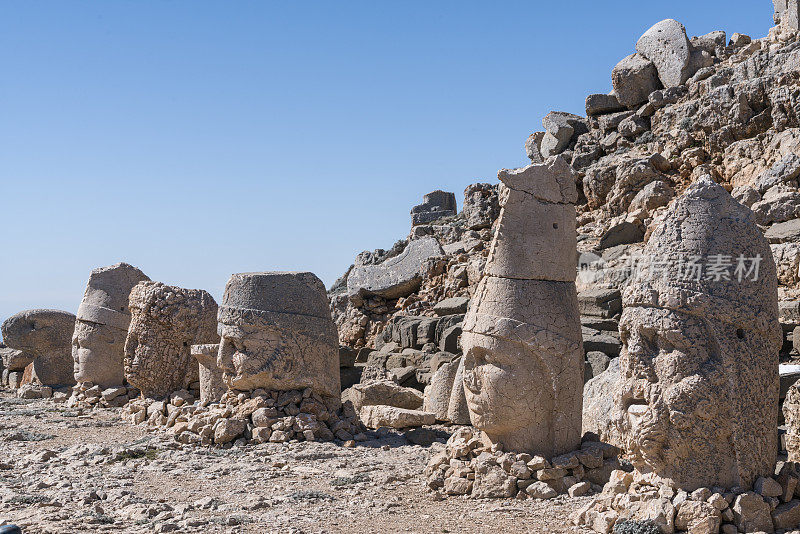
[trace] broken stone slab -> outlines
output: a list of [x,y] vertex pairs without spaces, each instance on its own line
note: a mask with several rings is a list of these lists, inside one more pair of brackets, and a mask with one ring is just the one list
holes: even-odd
[[490,227],[499,215],[500,210],[498,192],[498,188],[497,184],[479,183],[468,185],[464,192],[464,199],[462,213],[468,227],[472,230],[478,230]]
[[222,376],[222,371],[217,364],[217,358],[219,351],[219,344],[196,344],[191,346],[191,356],[198,362],[199,370],[200,394],[200,399],[203,404],[219,401],[227,389]]
[[381,380],[352,386],[344,395],[352,402],[357,413],[363,406],[381,405],[392,406],[400,408],[415,410],[423,406],[423,394],[415,389],[403,387],[390,380]]
[[765,236],[771,244],[792,243],[796,243],[800,242],[800,219],[795,219],[775,224],[769,227],[765,233]]
[[400,254],[388,259],[377,265],[355,265],[348,276],[347,285],[348,296],[352,299],[361,299],[374,295],[389,299],[393,299],[408,296],[419,288],[422,280],[421,269],[426,260],[443,255],[443,251],[437,240],[431,237],[412,240]]
[[622,311],[622,299],[620,290],[611,288],[589,288],[578,293],[578,299],[579,309],[582,316],[590,316],[604,318],[608,318],[613,317]]
[[726,32],[722,31],[714,31],[704,35],[693,37],[690,42],[690,43],[694,49],[704,51],[711,55],[717,55],[720,50],[724,49],[727,44]]
[[654,25],[641,36],[636,45],[636,51],[643,56],[654,63],[661,81],[666,88],[682,85],[693,74],[690,69],[690,61],[691,49],[684,25],[673,19],[666,19]]
[[72,356],[72,335],[75,328],[76,315],[65,311],[42,309],[20,311],[2,323],[2,335],[4,342],[8,347],[26,352],[33,356],[31,379],[34,383],[50,386],[69,385],[74,384],[74,362]]
[[360,417],[363,424],[370,428],[376,429],[382,427],[393,428],[397,429],[427,425],[433,425],[436,421],[436,414],[417,410],[405,409],[391,406],[381,405],[370,405],[362,407],[360,413]]
[[789,390],[800,378],[800,365],[783,364],[779,364],[780,386],[780,391],[779,398],[784,399],[786,396]]
[[618,356],[621,352],[622,344],[619,338],[606,332],[594,331],[582,326],[583,349],[585,353],[596,351],[603,352],[608,355],[614,357]]
[[789,153],[778,161],[769,169],[757,176],[753,182],[753,188],[762,195],[776,185],[785,184],[796,189],[798,185],[797,180],[800,175],[800,156],[793,153]]
[[619,102],[628,109],[635,109],[647,102],[650,94],[662,87],[656,67],[653,62],[638,53],[634,53],[621,60],[612,71],[612,83]]
[[444,316],[456,314],[462,314],[466,313],[470,298],[468,297],[450,297],[452,298],[445,299],[436,304],[433,309],[434,313],[438,316]]
[[603,115],[598,118],[598,125],[603,134],[616,130],[620,123],[627,118],[631,117],[636,113],[633,111],[622,111],[624,112],[614,113]]
[[542,156],[541,149],[542,141],[546,132],[534,132],[526,139],[525,146],[526,154],[532,163],[543,163],[544,159]]
[[447,415],[447,419],[454,424],[461,425],[471,425],[469,409],[467,404],[464,383],[464,369],[465,363],[463,357],[458,360],[458,366],[451,391]]
[[585,104],[587,116],[597,116],[612,113],[624,111],[626,110],[626,106],[622,105],[616,95],[612,93],[610,94],[592,94],[587,96]]

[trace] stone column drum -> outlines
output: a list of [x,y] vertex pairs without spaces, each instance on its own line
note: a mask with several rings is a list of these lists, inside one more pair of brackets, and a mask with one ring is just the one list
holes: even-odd
[[490,440],[508,451],[525,452],[550,457],[575,450],[580,444],[583,373],[584,369],[581,330],[575,281],[577,260],[575,203],[577,199],[574,175],[565,159],[556,156],[546,162],[515,170],[501,170],[498,176],[501,182],[500,200],[502,208],[484,273],[466,315],[461,342],[464,350],[464,379],[466,401],[473,425],[483,431]]
[[235,274],[228,281],[219,311],[219,332],[221,339],[218,361],[225,382],[231,390],[249,391],[260,388],[270,392],[310,388],[322,398],[333,411],[340,405],[340,381],[337,331],[332,319],[325,289],[321,281],[311,272],[263,272]]
[[654,231],[644,250],[644,264],[623,294],[623,311],[619,328],[623,345],[620,360],[620,392],[612,417],[635,468],[642,473],[652,473],[690,492],[700,487],[749,488],[757,478],[772,476],[777,455],[777,417],[779,386],[778,355],[782,337],[778,317],[776,268],[767,241],[753,219],[753,212],[735,201],[725,190],[706,176],[702,177],[671,205],[661,225]]
[[30,380],[34,383],[51,386],[64,386],[74,384],[71,353],[71,336],[75,326],[75,315],[65,311],[40,309],[22,311],[7,319],[2,325],[3,338],[8,347],[22,351],[33,357]]
[[128,382],[140,390],[145,397],[161,398],[181,389],[188,389],[189,385],[199,380],[198,362],[191,356],[191,345],[218,342],[219,338],[216,332],[216,317],[218,306],[207,291],[168,286],[162,283],[148,281],[137,284],[130,293],[129,304],[132,316],[125,346],[125,375]]
[[104,388],[121,386],[124,381],[124,346],[130,321],[129,294],[137,283],[150,280],[141,270],[126,263],[118,263],[114,265],[95,269],[91,272],[84,295],[78,310],[72,341],[72,356],[74,363],[74,378],[79,383],[89,382]]
[[191,354],[197,361],[199,365],[200,399],[203,404],[206,404],[219,401],[227,390],[227,387],[222,378],[222,371],[217,365],[217,358],[219,350],[219,344],[200,344],[191,346]]

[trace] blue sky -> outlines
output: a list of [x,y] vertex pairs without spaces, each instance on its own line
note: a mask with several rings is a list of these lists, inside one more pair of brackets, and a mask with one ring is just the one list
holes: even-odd
[[40,1],[4,1],[0,18],[0,246],[0,320],[25,308],[48,307],[76,311],[91,268],[127,260],[156,280],[183,287],[208,289],[218,300],[230,273],[267,270],[311,270],[329,286],[363,249],[387,248],[410,231],[409,209],[427,192],[439,188],[456,192],[460,207],[464,187],[476,181],[495,181],[497,169],[525,165],[524,140],[553,108],[582,114],[586,94],[610,91],[610,71],[649,26],[665,18],[678,18],[692,36],[719,29],[764,37],[772,23],[770,0],[509,2],[431,1],[379,2]]

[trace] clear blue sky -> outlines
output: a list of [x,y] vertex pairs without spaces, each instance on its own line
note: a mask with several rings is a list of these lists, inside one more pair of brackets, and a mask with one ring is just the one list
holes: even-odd
[[582,113],[586,94],[610,91],[610,71],[649,26],[666,17],[681,20],[691,36],[719,29],[764,37],[772,23],[770,0],[509,2],[431,1],[377,2],[42,1],[3,1],[0,19],[0,247],[0,320],[24,308],[47,307],[76,311],[91,268],[126,261],[139,267],[153,279],[179,286],[208,289],[218,300],[230,273],[267,270],[311,270],[330,286],[361,249],[388,248],[410,230],[409,210],[427,192],[439,188],[456,192],[460,207],[464,187],[476,181],[495,181],[497,169],[525,165],[524,141],[550,109]]

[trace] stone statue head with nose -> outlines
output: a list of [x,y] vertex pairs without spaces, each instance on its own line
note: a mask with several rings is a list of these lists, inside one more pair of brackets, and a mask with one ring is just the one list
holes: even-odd
[[235,274],[228,281],[218,315],[218,330],[221,340],[217,363],[223,374],[223,379],[230,389],[246,391],[262,388],[268,391],[281,391],[310,388],[335,406],[339,405],[340,389],[337,330],[332,320],[325,290],[322,282],[311,272],[263,272]]

